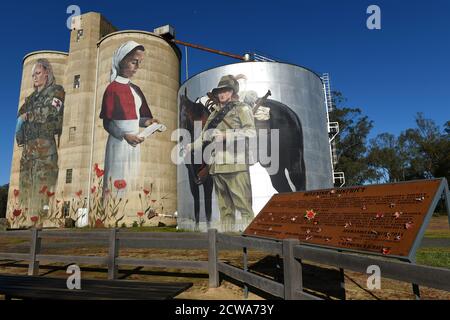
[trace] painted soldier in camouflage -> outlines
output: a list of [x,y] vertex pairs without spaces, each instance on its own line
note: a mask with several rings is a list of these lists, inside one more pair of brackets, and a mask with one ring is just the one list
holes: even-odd
[[[201,149],[206,140],[212,142],[217,147],[212,151],[209,172],[212,175],[220,212],[221,228],[224,232],[235,231],[236,224],[235,213],[236,209],[240,211],[242,219],[242,224],[238,229],[246,227],[254,216],[252,205],[252,191],[249,170],[249,165],[255,162],[249,158],[248,148],[236,148],[235,141],[256,138],[256,132],[254,120],[251,108],[245,103],[238,101],[239,83],[231,74],[221,78],[217,87],[211,91],[216,101],[210,115],[204,126],[202,134],[189,148],[195,151]],[[214,130],[206,130],[220,110],[228,106],[232,108]]]
[[24,104],[20,107],[18,115],[18,122],[16,130],[16,139],[18,146],[23,148],[20,163],[20,174],[19,178],[21,201],[31,215],[39,214],[48,203],[47,192],[53,192],[58,176],[58,159],[56,138],[61,136],[65,93],[63,87],[55,83],[51,65],[47,59],[38,59],[32,70],[33,76],[34,92],[26,98]]

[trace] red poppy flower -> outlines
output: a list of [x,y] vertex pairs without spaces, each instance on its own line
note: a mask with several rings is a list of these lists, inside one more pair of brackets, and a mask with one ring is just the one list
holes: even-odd
[[410,221],[406,223],[405,223],[404,227],[406,228],[404,229],[408,229],[407,230],[412,228],[413,227],[413,223],[414,222]]
[[47,190],[49,188],[45,185],[44,185],[39,192],[40,194],[44,194]]
[[390,254],[390,250],[387,248],[383,248],[382,250],[382,254],[385,255],[386,255]]
[[96,172],[96,176],[99,178],[103,176],[104,174],[104,170],[102,170],[98,168],[94,171]]
[[96,186],[93,186],[91,189],[91,193],[95,193],[96,191]]
[[398,219],[402,214],[402,212],[395,212],[393,215],[395,219]]
[[144,194],[147,195],[151,192],[150,191],[146,189],[143,189]]
[[306,210],[305,218],[308,220],[310,220],[314,219],[317,214],[318,213],[315,213],[312,209],[310,210]]
[[37,216],[33,216],[30,218],[32,222],[37,222],[39,219],[39,217]]
[[154,199],[152,199],[151,202],[154,203],[157,201]]
[[14,209],[13,214],[13,216],[17,217],[21,215],[20,214],[22,213],[22,210],[20,209]]
[[138,213],[137,211],[137,215],[140,217],[144,216],[144,212],[143,211],[139,211]]
[[100,169],[99,168],[98,163],[95,163],[94,166],[94,170]]
[[49,198],[53,196],[54,196],[55,193],[53,192],[47,191],[47,195]]
[[75,196],[81,197],[82,193],[82,190],[80,190],[74,194],[77,195]]
[[97,219],[95,222],[95,226],[96,228],[100,228],[104,227],[104,225],[102,221],[100,220],[102,219]]
[[14,194],[14,198],[15,197],[19,196],[19,192],[20,193],[18,189],[14,189],[13,194]]
[[382,213],[377,213],[376,217],[377,219],[384,218],[384,214]]
[[126,188],[126,181],[122,179],[123,180],[115,180],[114,183],[114,187],[118,189],[118,190]]

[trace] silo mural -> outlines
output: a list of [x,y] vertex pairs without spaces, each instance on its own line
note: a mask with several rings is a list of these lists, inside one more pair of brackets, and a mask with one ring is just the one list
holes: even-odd
[[95,126],[89,200],[90,212],[88,224],[97,226],[147,225],[160,215],[173,215],[176,211],[176,166],[171,160],[170,154],[176,143],[170,140],[170,133],[176,129],[176,96],[179,80],[179,57],[171,45],[162,39],[150,33],[140,32],[117,32],[103,39],[99,45],[99,73],[97,87]]
[[12,228],[41,227],[107,227],[176,225],[177,182],[176,165],[171,159],[171,153],[177,143],[171,140],[171,132],[177,129],[177,95],[179,87],[181,54],[177,46],[152,32],[131,30],[119,31],[98,13],[91,12],[82,15],[80,30],[71,30],[69,53],[43,51],[30,53],[24,58],[22,80],[7,211],[8,223]]
[[185,131],[180,131],[180,155],[182,159],[178,167],[178,227],[186,229],[203,229],[215,227],[222,231],[236,231],[243,230],[274,193],[307,190],[330,187],[332,182],[326,115],[322,82],[318,76],[309,70],[293,65],[268,62],[248,62],[229,65],[209,70],[193,77],[183,84],[179,92],[179,127]]
[[15,156],[20,157],[18,169],[14,165],[11,171],[18,173],[11,182],[12,194],[9,205],[13,226],[19,226],[24,223],[33,223],[44,217],[49,220],[55,218],[52,208],[58,174],[58,154],[59,142],[62,131],[62,124],[64,109],[65,91],[61,83],[61,63],[65,62],[67,56],[63,53],[53,52],[37,52],[37,53],[24,58],[23,86],[21,92],[24,99],[19,108],[18,112],[15,136]]

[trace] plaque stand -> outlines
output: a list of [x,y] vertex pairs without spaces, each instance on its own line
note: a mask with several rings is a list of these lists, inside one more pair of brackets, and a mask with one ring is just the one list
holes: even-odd
[[[318,190],[285,194],[275,194],[245,231],[243,236],[280,240],[301,236],[293,227],[300,229],[299,225],[303,225],[303,229],[308,228],[306,234],[301,234],[302,239],[310,240],[308,245],[326,248],[340,252],[351,252],[388,257],[389,258],[416,265],[416,254],[424,236],[427,227],[439,202],[444,199],[448,220],[450,226],[450,195],[448,183],[445,178],[434,179],[402,182],[383,185],[378,185]],[[314,197],[320,199],[323,194],[325,199],[330,199],[329,193],[335,195],[344,199],[358,198],[352,195],[361,192],[366,192],[366,198],[380,197],[386,194],[402,195],[405,200],[413,192],[420,192],[418,197],[410,199],[420,203],[426,199],[426,204],[422,205],[419,212],[421,220],[405,223],[405,229],[414,228],[414,237],[406,242],[401,242],[396,246],[384,248],[381,253],[365,250],[365,247],[355,248],[339,247],[340,243],[333,243],[323,244],[323,237],[314,244],[313,227],[303,222],[298,223],[302,216],[309,221],[314,220],[318,213],[320,218],[321,206],[328,209],[326,200],[321,203],[318,199],[316,207]],[[376,218],[384,218],[383,206],[389,204],[390,208],[394,207],[396,203],[382,202],[376,204],[378,212]],[[343,290],[345,300],[345,277],[344,270],[339,267],[339,276],[340,286]],[[329,227],[331,234],[325,241],[330,241],[334,238],[342,238],[346,236],[340,231],[336,232]],[[411,283],[415,299],[419,300],[421,295],[419,284]],[[409,211],[414,211],[414,201],[404,202]],[[317,232],[326,231],[327,225],[323,223]],[[395,212],[396,220],[403,212]],[[352,237],[344,238],[347,242],[352,242]],[[362,210],[367,210],[364,204]],[[361,228],[362,231],[371,231]],[[348,228],[346,223],[344,228]]]
[[[440,193],[441,198],[443,194],[443,196],[447,212],[447,213],[449,225],[450,228],[450,195],[449,188],[447,183],[443,183],[443,192]],[[416,300],[420,300],[420,289],[419,285],[412,283],[413,293],[415,297]],[[409,263],[414,264],[416,264],[416,260],[415,253],[414,251],[414,256],[409,258],[410,259],[400,259],[400,261]],[[432,211],[431,216],[434,211],[437,205],[433,203],[434,204],[430,207],[433,212]]]

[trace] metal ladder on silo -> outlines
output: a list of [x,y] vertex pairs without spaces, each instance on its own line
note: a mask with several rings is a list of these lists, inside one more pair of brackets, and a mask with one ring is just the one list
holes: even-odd
[[338,161],[337,157],[336,144],[335,140],[334,140],[339,133],[339,122],[330,122],[330,114],[334,109],[331,93],[330,77],[328,73],[324,73],[321,78],[322,79],[325,98],[325,102],[327,113],[327,124],[329,140],[330,152],[331,164],[333,180],[333,184],[342,187],[345,183],[345,176],[344,172],[336,172],[335,167]]

